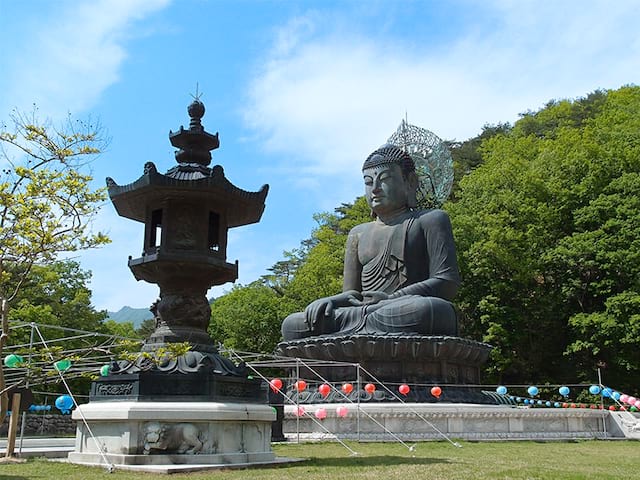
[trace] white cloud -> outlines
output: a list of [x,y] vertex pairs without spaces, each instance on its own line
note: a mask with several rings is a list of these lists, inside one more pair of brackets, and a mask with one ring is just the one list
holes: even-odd
[[50,117],[59,118],[69,111],[78,112],[88,109],[95,103],[103,91],[118,80],[120,67],[127,56],[125,43],[134,33],[131,28],[136,22],[153,12],[166,6],[170,0],[102,0],[82,3],[56,3],[62,8],[51,8],[51,16],[42,16],[33,23],[26,23],[20,39],[12,39],[12,48],[2,53],[11,56],[6,61],[9,68],[5,75],[4,103],[0,106],[5,113],[14,107],[27,111],[33,102]]
[[338,26],[349,22],[327,22],[316,12],[306,17],[297,17],[279,31],[273,47],[250,84],[245,120],[261,139],[265,149],[281,159],[283,173],[298,179],[300,185],[318,184],[317,175],[325,175],[354,184],[362,160],[394,131],[407,111],[409,122],[429,129],[442,138],[466,139],[479,133],[484,124],[516,120],[520,112],[541,107],[550,99],[580,96],[599,88],[615,88],[634,81],[640,68],[640,37],[636,34],[640,11],[634,2],[533,2],[496,2],[484,13],[495,22],[469,25],[459,37],[437,49],[417,46],[415,40],[364,36]]

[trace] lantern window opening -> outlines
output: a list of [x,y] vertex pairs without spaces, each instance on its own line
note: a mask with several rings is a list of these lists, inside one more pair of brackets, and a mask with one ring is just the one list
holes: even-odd
[[162,238],[162,209],[152,210],[151,218],[150,233],[149,243],[149,247],[153,248],[157,248],[161,246]]
[[218,252],[220,248],[220,216],[215,212],[209,212],[208,235],[208,245],[209,251]]

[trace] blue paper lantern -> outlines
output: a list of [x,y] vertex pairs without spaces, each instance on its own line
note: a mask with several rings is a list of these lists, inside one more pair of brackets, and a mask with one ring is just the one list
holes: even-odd
[[521,397],[516,397],[516,402],[520,403],[522,401]]
[[615,391],[611,394],[611,396],[615,401],[619,401],[621,396],[621,394],[619,392]]
[[550,401],[546,401],[545,403],[546,407],[551,407],[551,405],[552,405]]
[[569,387],[565,386],[561,386],[559,389],[559,393],[563,396],[566,397],[569,395],[570,391]]
[[538,405],[542,405],[543,404],[542,400],[538,400],[537,403]]
[[59,409],[62,414],[70,414],[74,404],[72,397],[68,395],[62,395],[57,397],[55,401],[55,406]]
[[501,395],[505,395],[507,392],[507,388],[504,386],[499,386],[496,388],[496,392]]
[[531,396],[535,396],[537,395],[539,391],[537,387],[535,386],[530,386],[527,390],[528,394]]
[[589,388],[589,390],[590,394],[594,395],[598,395],[601,391],[601,388],[597,385],[591,385]]
[[561,404],[558,402],[554,402],[553,406],[556,408],[560,408]]
[[602,397],[606,398],[610,398],[613,392],[610,388],[606,387],[602,389],[601,392]]

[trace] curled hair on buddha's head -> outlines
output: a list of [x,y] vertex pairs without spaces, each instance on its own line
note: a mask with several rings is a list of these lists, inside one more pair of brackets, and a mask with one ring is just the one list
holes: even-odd
[[368,156],[363,165],[362,170],[388,164],[398,164],[401,168],[403,174],[406,178],[410,173],[415,172],[415,164],[410,155],[401,148],[397,146],[389,144],[384,144]]
[[[407,207],[413,209],[417,207],[417,192],[419,181],[416,171],[415,163],[411,156],[400,147],[389,144],[384,144],[368,156],[363,165],[362,170],[373,168],[383,165],[395,164],[400,167],[403,177],[407,183]],[[372,211],[372,216],[375,216]]]

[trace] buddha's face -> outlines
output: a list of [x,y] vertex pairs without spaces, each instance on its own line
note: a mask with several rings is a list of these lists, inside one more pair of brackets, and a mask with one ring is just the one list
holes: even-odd
[[379,216],[389,215],[407,208],[407,201],[409,189],[409,185],[403,174],[400,165],[393,163],[389,163],[366,169],[363,172],[365,187],[365,196],[368,203],[373,212]]

